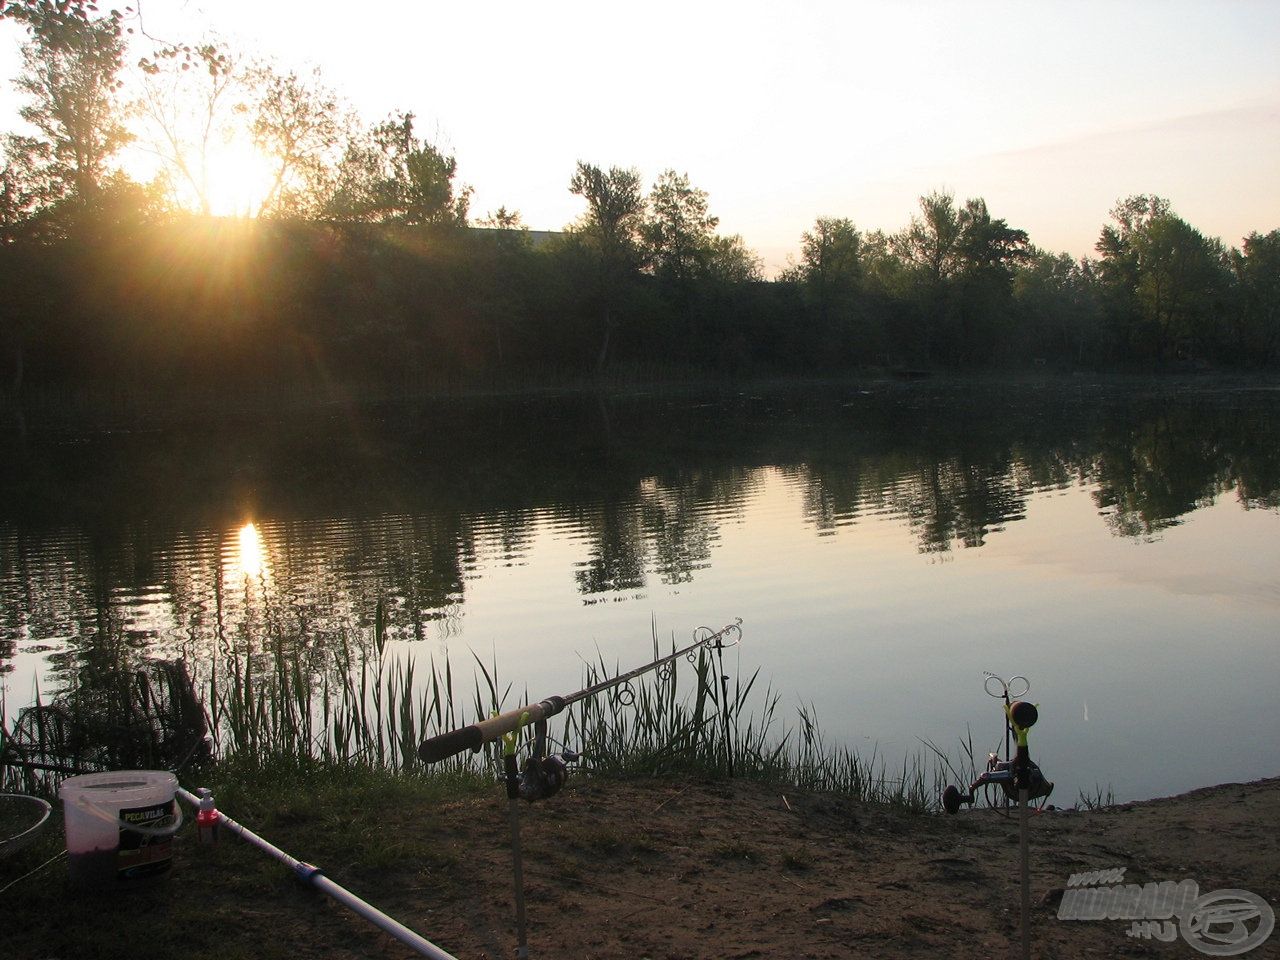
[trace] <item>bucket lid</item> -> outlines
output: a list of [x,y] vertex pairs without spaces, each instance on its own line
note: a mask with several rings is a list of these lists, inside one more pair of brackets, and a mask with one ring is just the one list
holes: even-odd
[[177,777],[169,771],[143,770],[126,770],[122,771],[105,771],[74,776],[63,781],[59,788],[59,796],[64,800],[89,795],[96,799],[117,800],[151,799],[158,793],[170,796],[176,791]]

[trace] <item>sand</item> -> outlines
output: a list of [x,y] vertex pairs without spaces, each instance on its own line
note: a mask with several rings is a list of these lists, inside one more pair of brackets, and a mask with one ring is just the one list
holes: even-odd
[[[908,815],[828,796],[798,793],[745,782],[641,782],[624,784],[582,784],[522,812],[530,955],[592,958],[905,957],[1015,957],[1020,955],[1019,823],[988,811],[965,811],[954,817]],[[1186,795],[1094,811],[1045,811],[1030,821],[1033,957],[1202,956],[1180,934],[1174,942],[1128,935],[1134,921],[1059,919],[1061,895],[1073,874],[1122,868],[1125,885],[1194,880],[1201,894],[1238,888],[1263,897],[1274,912],[1280,891],[1280,779],[1205,788]],[[461,803],[439,830],[439,841],[456,854],[460,885],[450,903],[404,904],[399,917],[459,957],[512,957],[515,942],[506,800]],[[1280,957],[1280,931],[1247,956]]]

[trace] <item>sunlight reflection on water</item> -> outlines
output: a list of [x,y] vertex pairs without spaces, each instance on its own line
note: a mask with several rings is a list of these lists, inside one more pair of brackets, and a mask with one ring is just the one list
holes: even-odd
[[349,486],[303,507],[282,499],[220,525],[182,517],[166,526],[140,521],[110,528],[26,525],[10,519],[0,538],[0,655],[10,712],[27,701],[37,676],[45,693],[68,679],[105,629],[121,631],[134,655],[187,656],[199,671],[226,650],[278,641],[322,651],[370,634],[378,602],[383,603],[392,655],[449,654],[457,672],[469,677],[472,650],[535,698],[576,688],[584,659],[629,666],[649,658],[651,617],[662,644],[741,616],[744,636],[732,670],[759,672],[788,705],[812,704],[827,737],[896,760],[928,741],[952,746],[971,729],[980,756],[1000,739],[1000,721],[982,690],[982,671],[1029,676],[1042,715],[1033,742],[1060,804],[1074,802],[1077,790],[1111,784],[1120,800],[1280,773],[1280,701],[1273,687],[1280,670],[1280,520],[1276,438],[1265,416],[1237,437],[1226,420],[1123,419],[1061,438],[1038,421],[1010,437],[1002,424],[910,427],[890,417],[874,432],[864,411],[841,409],[856,421],[797,425],[791,417],[716,447],[719,421],[700,444],[667,455],[653,437],[571,465],[554,452],[526,454],[519,471],[486,458],[436,465],[378,494]]

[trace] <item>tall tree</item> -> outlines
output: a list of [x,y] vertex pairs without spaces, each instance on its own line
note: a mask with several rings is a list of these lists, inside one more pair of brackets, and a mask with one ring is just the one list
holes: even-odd
[[1224,254],[1220,242],[1206,237],[1173,213],[1166,199],[1138,194],[1120,202],[1112,212],[1113,223],[1104,226],[1096,247],[1101,256],[1099,273],[1108,288],[1112,320],[1126,346],[1137,355],[1166,360],[1185,357],[1198,352],[1197,342],[1206,339],[1214,303],[1222,292]]
[[1004,219],[993,219],[982,197],[966,200],[964,208],[958,214],[960,232],[957,242],[960,272],[971,278],[982,278],[1003,285],[1010,284],[1017,263],[1026,261],[1030,255],[1027,232],[1019,229],[1011,228]]
[[471,190],[466,186],[455,192],[456,160],[415,135],[413,113],[399,113],[368,130],[349,137],[337,174],[334,191],[323,214],[337,220],[401,223],[442,227],[466,226]]
[[618,306],[641,263],[640,235],[645,209],[638,170],[613,167],[606,171],[580,160],[570,183],[570,192],[583,198],[588,208],[570,232],[591,251],[595,266],[595,296],[600,309],[602,330],[596,365],[597,373],[602,372],[607,362]]
[[1020,319],[1020,335],[1017,339],[1028,357],[1046,361],[1057,356],[1069,364],[1082,364],[1091,350],[1095,350],[1100,339],[1096,284],[1088,261],[1075,261],[1067,254],[1053,254],[1032,248],[1026,261],[1017,268],[1013,282],[1013,296]]
[[1280,230],[1273,230],[1264,235],[1254,232],[1244,239],[1242,248],[1230,251],[1228,261],[1236,286],[1234,337],[1238,358],[1245,363],[1280,363]]
[[905,265],[892,248],[894,238],[879,230],[863,235],[859,247],[860,272],[864,291],[884,297],[902,297],[905,285]]
[[959,265],[958,244],[961,234],[961,223],[953,195],[944,191],[935,191],[919,198],[920,214],[913,215],[907,228],[892,239],[894,253],[912,267],[922,281],[931,288],[939,288],[955,273]]
[[960,326],[956,357],[965,363],[972,363],[992,358],[1002,344],[1010,341],[1008,325],[1012,318],[1012,291],[1015,268],[1031,257],[1026,231],[1009,227],[1005,220],[992,218],[983,198],[968,199],[958,214],[959,234],[956,243],[958,288],[956,298]]
[[678,174],[669,168],[655,181],[648,198],[648,214],[639,228],[646,257],[655,274],[660,280],[677,285],[687,283],[704,275],[709,264],[718,218],[708,214],[708,193],[692,186],[687,174]]
[[472,232],[467,301],[475,307],[477,316],[487,321],[493,335],[493,357],[498,368],[506,364],[510,342],[526,321],[530,287],[534,285],[530,275],[532,246],[529,230],[518,211],[502,206],[476,222],[484,229]]
[[711,238],[708,259],[705,269],[708,278],[719,282],[731,284],[749,283],[761,280],[763,274],[762,261],[748,246],[739,234],[726,236],[717,235]]
[[819,218],[815,222],[813,229],[803,234],[799,275],[824,321],[829,321],[835,311],[848,307],[856,296],[861,280],[861,234],[848,218]]
[[812,229],[803,232],[800,263],[787,267],[780,279],[788,283],[794,283],[804,305],[807,322],[803,334],[805,347],[801,351],[808,363],[833,364],[847,360],[865,345],[853,342],[860,339],[855,316],[862,280],[861,247],[862,235],[848,218],[818,217]]
[[0,244],[11,244],[22,238],[38,233],[38,220],[41,214],[50,210],[62,193],[59,185],[50,178],[51,149],[48,144],[34,138],[10,134],[3,139],[4,164],[0,171]]
[[1105,303],[1107,322],[1113,348],[1120,356],[1131,357],[1141,349],[1141,316],[1136,294],[1141,275],[1141,265],[1135,241],[1155,218],[1169,215],[1170,201],[1155,195],[1133,195],[1118,202],[1110,212],[1112,223],[1104,224],[1095,248],[1099,256],[1096,271]]
[[109,177],[111,157],[129,140],[120,93],[125,41],[119,11],[98,17],[92,4],[57,0],[28,0],[0,5],[0,15],[24,23],[29,37],[22,49],[22,70],[14,84],[27,100],[19,115],[38,132],[35,138],[10,138],[6,147],[12,161],[46,180],[43,192],[57,201],[73,199],[84,205],[93,205]]
[[920,214],[913,215],[907,228],[892,238],[891,250],[904,264],[919,317],[916,340],[918,353],[926,364],[933,360],[936,342],[941,335],[951,341],[953,313],[951,281],[959,266],[958,245],[961,232],[961,224],[953,195],[944,191],[935,191],[919,198]]
[[[343,127],[337,95],[321,82],[318,71],[305,78],[292,71],[282,72],[268,64],[257,64],[247,75],[253,96],[251,129],[256,147],[270,162],[274,169],[271,184],[260,205],[259,214],[273,216],[313,216],[325,201]],[[405,136],[412,138],[412,115],[406,117]]]
[[193,204],[206,216],[214,211],[210,188],[210,173],[219,144],[227,142],[234,134],[235,122],[243,110],[243,75],[235,58],[220,44],[211,40],[192,46],[168,45],[143,62],[143,77],[138,104],[144,121],[145,141],[160,162],[174,199],[181,207]]

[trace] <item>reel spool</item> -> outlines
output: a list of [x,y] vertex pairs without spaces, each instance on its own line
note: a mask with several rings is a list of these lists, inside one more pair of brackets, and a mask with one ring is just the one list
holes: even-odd
[[518,770],[514,749],[514,735],[509,743],[510,749],[504,752],[505,777],[508,797],[513,800],[519,798],[531,803],[553,796],[563,788],[568,778],[568,764],[577,761],[581,754],[567,750],[557,754],[546,754],[547,726],[545,719],[534,723],[534,740],[530,754]]

